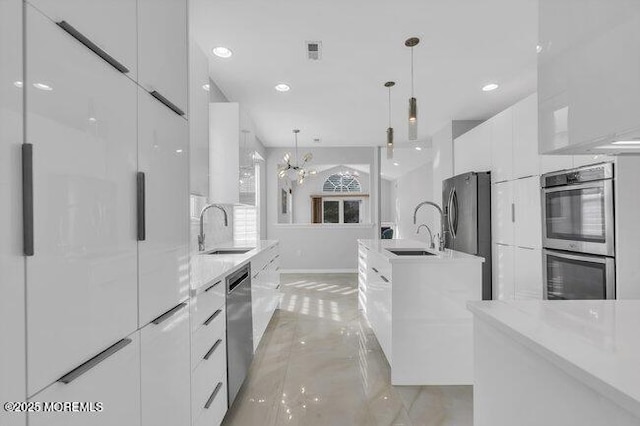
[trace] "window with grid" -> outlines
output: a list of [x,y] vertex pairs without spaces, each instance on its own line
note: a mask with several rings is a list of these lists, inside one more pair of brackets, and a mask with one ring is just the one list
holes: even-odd
[[344,193],[361,192],[361,186],[359,181],[357,177],[353,175],[349,174],[344,174],[340,173],[331,175],[325,180],[323,187],[323,192],[329,192],[336,193],[334,192]]

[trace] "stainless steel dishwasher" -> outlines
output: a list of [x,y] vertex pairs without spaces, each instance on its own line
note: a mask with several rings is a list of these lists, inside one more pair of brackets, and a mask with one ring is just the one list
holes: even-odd
[[228,385],[228,406],[232,405],[246,377],[253,358],[253,338],[252,315],[251,282],[250,263],[227,277],[226,284],[227,359]]

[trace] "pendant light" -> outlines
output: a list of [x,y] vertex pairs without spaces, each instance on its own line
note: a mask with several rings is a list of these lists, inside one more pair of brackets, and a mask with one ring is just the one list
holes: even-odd
[[393,159],[394,141],[394,130],[391,126],[391,89],[396,83],[392,81],[387,81],[384,85],[388,90],[388,127],[386,132],[387,136],[387,140],[386,144],[387,148],[387,159]]
[[417,140],[417,127],[418,123],[417,116],[417,101],[414,95],[414,61],[413,48],[418,44],[420,40],[416,37],[412,37],[405,41],[405,45],[411,49],[411,96],[409,100],[409,111],[408,118],[409,122],[408,125],[409,135],[408,140]]
[[313,169],[309,169],[305,168],[306,164],[312,160],[312,153],[306,153],[302,158],[302,162],[300,165],[298,158],[298,135],[300,131],[299,129],[293,129],[295,144],[295,161],[292,157],[290,153],[286,153],[283,158],[283,163],[279,168],[278,174],[281,179],[288,177],[291,181],[297,179],[298,184],[302,185],[307,177],[311,175],[315,175],[317,171]]

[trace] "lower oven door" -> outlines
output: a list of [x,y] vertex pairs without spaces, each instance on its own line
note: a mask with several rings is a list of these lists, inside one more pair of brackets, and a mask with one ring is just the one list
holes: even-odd
[[562,300],[615,299],[615,259],[610,257],[589,255],[550,250],[544,250],[544,298],[550,300]]

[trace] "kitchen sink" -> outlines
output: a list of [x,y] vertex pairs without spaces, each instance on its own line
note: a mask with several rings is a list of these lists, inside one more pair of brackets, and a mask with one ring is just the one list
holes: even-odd
[[213,255],[237,254],[244,254],[254,249],[252,248],[245,248],[241,249],[219,249],[204,253],[204,254]]
[[399,256],[434,256],[435,254],[424,250],[414,249],[387,249],[387,251]]

